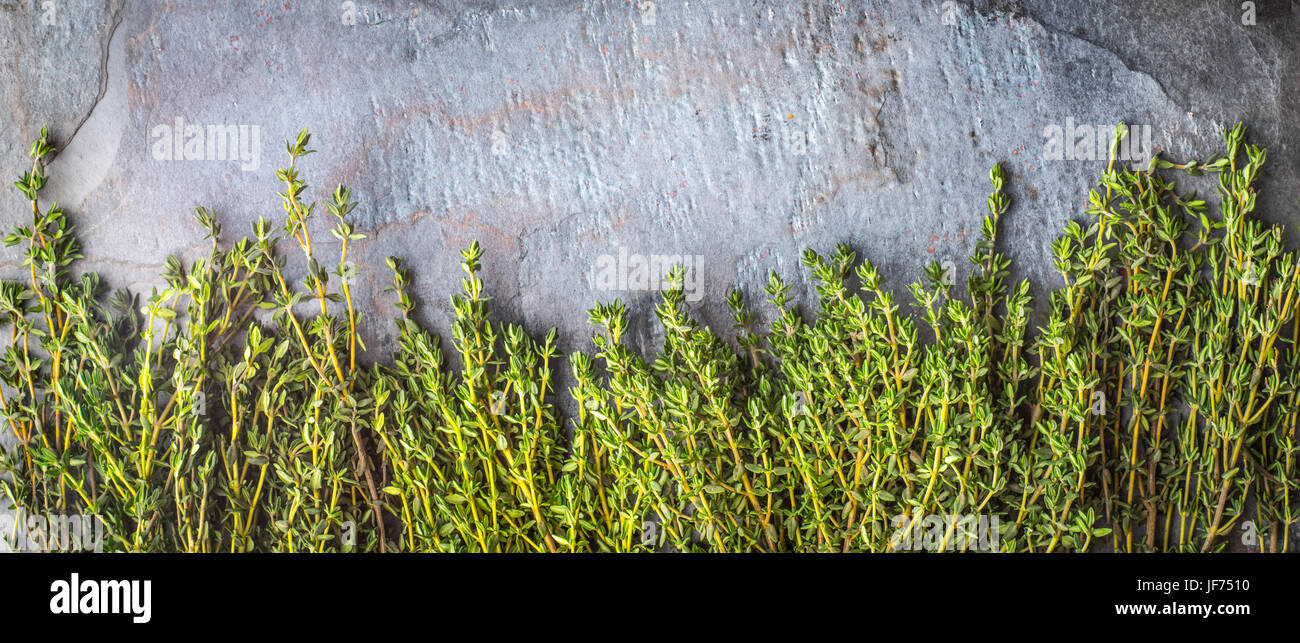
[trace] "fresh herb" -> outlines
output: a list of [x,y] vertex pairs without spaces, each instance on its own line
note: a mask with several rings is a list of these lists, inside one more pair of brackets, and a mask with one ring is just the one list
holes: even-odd
[[[1008,282],[1010,262],[997,248],[999,225],[1009,208],[1001,167],[990,171],[992,189],[964,297],[936,262],[909,289],[915,313],[898,305],[875,266],[842,245],[826,256],[807,250],[801,260],[816,283],[819,311],[808,317],[789,299],[790,286],[773,272],[764,288],[775,319],[764,328],[739,289],[727,296],[735,332],[721,335],[693,320],[686,308],[680,266],[655,311],[664,331],[663,349],[650,362],[625,345],[628,311],[620,300],[595,305],[588,317],[598,330],[591,353],[569,355],[575,416],[566,418],[556,406],[555,369],[566,367],[552,330],[539,340],[520,326],[492,321],[479,271],[482,252],[476,242],[462,253],[463,291],[451,297],[453,370],[438,338],[415,323],[408,271],[391,257],[398,345],[391,361],[361,365],[363,314],[352,305],[350,245],[364,238],[348,219],[356,204],[341,185],[326,205],[340,254],[325,261],[312,246],[317,214],[297,165],[311,152],[306,130],[286,145],[290,165],[278,172],[285,223],[257,220],[250,236],[228,244],[210,210],[195,210],[212,247],[189,267],[173,256],[148,298],[120,290],[107,297],[97,275],[68,273],[81,254],[74,230],[61,208],[39,202],[50,146],[45,131],[31,148],[32,166],[16,183],[31,204],[31,219],[4,239],[25,251],[23,279],[0,283],[0,311],[11,330],[0,364],[0,410],[17,443],[3,453],[1,490],[24,513],[97,515],[108,525],[108,549],[123,551],[538,551],[884,552],[917,547],[910,534],[926,529],[925,550],[1215,551],[1227,547],[1228,535],[1253,528],[1259,551],[1285,551],[1294,519],[1300,260],[1284,248],[1281,229],[1252,218],[1264,150],[1244,142],[1244,127],[1226,132],[1226,154],[1201,162],[1175,163],[1156,156],[1145,169],[1109,167],[1089,199],[1087,224],[1071,222],[1052,248],[1064,286],[1050,294],[1044,324],[1034,332],[1029,281]],[[1171,176],[1217,177],[1217,208],[1177,186]],[[301,250],[307,276],[297,284],[286,275],[285,245]],[[991,538],[952,516],[996,517]],[[1119,126],[1110,156],[1127,133]]]

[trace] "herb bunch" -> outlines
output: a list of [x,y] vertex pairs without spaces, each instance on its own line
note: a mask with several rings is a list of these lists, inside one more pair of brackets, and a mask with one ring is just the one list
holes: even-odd
[[[1036,329],[1030,282],[1009,280],[1010,261],[997,249],[999,226],[1010,207],[1000,166],[989,172],[992,190],[963,295],[944,266],[931,263],[900,305],[875,266],[842,244],[826,255],[807,250],[801,260],[816,285],[817,310],[809,315],[790,299],[790,284],[773,272],[764,289],[773,320],[765,325],[739,288],[727,296],[735,328],[720,334],[690,317],[679,265],[654,312],[664,330],[663,347],[651,360],[626,346],[628,311],[620,300],[598,304],[587,314],[596,331],[591,352],[568,355],[574,417],[556,407],[555,370],[565,368],[554,329],[539,339],[520,326],[493,321],[479,271],[483,253],[476,242],[461,253],[462,291],[452,296],[451,346],[416,323],[408,270],[391,257],[398,343],[390,361],[361,365],[363,314],[353,306],[351,244],[363,239],[349,218],[357,203],[341,185],[324,205],[339,255],[324,259],[312,243],[321,226],[297,166],[311,151],[306,130],[286,144],[289,166],[277,171],[285,222],[255,221],[251,236],[227,243],[214,213],[198,207],[195,218],[212,244],[205,259],[167,259],[162,284],[148,295],[106,291],[96,275],[68,272],[80,255],[74,227],[59,206],[40,203],[50,145],[45,131],[31,148],[32,168],[15,183],[31,205],[30,219],[4,239],[25,252],[23,278],[0,283],[0,313],[11,331],[0,361],[0,411],[15,443],[0,459],[2,494],[25,513],[98,515],[117,551],[538,551],[884,552],[918,548],[907,535],[925,530],[925,549],[944,551],[1218,551],[1232,533],[1253,524],[1261,551],[1285,551],[1295,517],[1300,258],[1283,245],[1281,230],[1252,217],[1264,150],[1247,143],[1239,126],[1226,131],[1224,155],[1180,164],[1157,157],[1143,169],[1108,167],[1089,199],[1087,223],[1070,222],[1051,250],[1065,285],[1050,293],[1045,317]],[[1214,207],[1173,180],[1199,174],[1218,179]],[[307,269],[294,282],[283,248],[297,248]],[[991,523],[950,520],[954,516],[995,517]],[[1118,127],[1111,158],[1127,129]]]

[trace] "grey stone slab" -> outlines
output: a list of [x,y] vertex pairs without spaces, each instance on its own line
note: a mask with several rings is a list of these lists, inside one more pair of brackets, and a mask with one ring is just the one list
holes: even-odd
[[[51,165],[48,195],[66,207],[82,231],[89,268],[146,293],[167,254],[194,255],[204,247],[190,213],[195,204],[213,208],[230,234],[247,232],[255,217],[281,215],[274,170],[285,162],[282,141],[308,126],[317,152],[300,165],[317,199],[341,182],[354,189],[358,228],[370,237],[355,246],[363,308],[391,314],[384,256],[402,256],[412,268],[424,320],[445,331],[448,293],[459,286],[458,251],[477,238],[486,249],[484,276],[499,315],[539,330],[558,325],[565,352],[587,347],[585,311],[595,300],[622,297],[634,306],[634,338],[652,339],[652,290],[603,289],[602,261],[620,257],[698,256],[699,314],[713,324],[728,324],[721,296],[738,283],[757,301],[768,270],[775,269],[804,289],[798,253],[846,242],[881,266],[891,288],[900,291],[930,260],[951,261],[962,273],[982,216],[988,166],[1001,161],[1010,173],[1013,210],[1003,229],[1003,245],[1041,298],[1054,284],[1047,245],[1068,218],[1076,217],[1103,160],[1048,160],[1044,130],[1096,125],[1099,139],[1120,119],[1150,133],[1151,146],[1179,157],[1216,151],[1222,126],[1244,120],[1271,155],[1260,212],[1274,221],[1297,221],[1295,3],[1260,2],[1250,25],[1239,3],[1125,2],[617,2],[322,2],[136,3],[55,1],[0,3],[0,100],[9,117],[0,124],[0,165],[9,176],[23,171],[26,145],[45,123],[62,151]],[[179,122],[184,126],[235,126],[247,158],[218,160],[216,148],[196,150],[205,160],[161,160],[160,139]],[[6,223],[23,213],[21,196],[10,188],[0,198]],[[17,254],[0,254],[0,270],[16,269]]]
[[[232,233],[244,233],[254,218],[280,214],[273,170],[285,162],[281,141],[309,126],[317,153],[301,165],[318,198],[339,182],[355,189],[358,227],[370,237],[356,247],[363,306],[390,313],[383,257],[402,256],[412,266],[426,321],[445,330],[446,294],[459,285],[458,251],[476,238],[486,247],[484,277],[502,316],[540,328],[559,326],[564,350],[586,347],[585,309],[595,300],[623,296],[638,314],[636,335],[650,338],[652,290],[602,290],[601,257],[699,256],[700,313],[709,322],[727,323],[720,297],[738,283],[756,299],[769,269],[799,279],[798,252],[848,242],[884,269],[891,287],[900,290],[929,260],[950,261],[961,271],[978,228],[989,165],[1002,161],[1010,172],[1014,210],[1004,229],[1004,245],[1041,296],[1052,283],[1047,243],[1079,208],[1103,161],[1046,160],[1044,129],[1072,124],[1108,128],[1121,119],[1149,130],[1153,146],[1177,156],[1215,150],[1222,126],[1244,119],[1272,157],[1261,211],[1272,220],[1295,221],[1296,34],[1292,4],[1261,2],[1250,26],[1237,3],[974,3],[658,2],[438,3],[362,2],[99,3],[59,1],[1,4],[4,58],[1,101],[11,116],[0,125],[0,160],[9,175],[25,169],[22,152],[43,123],[63,150],[51,165],[49,195],[67,207],[84,234],[88,268],[103,271],[117,284],[147,289],[165,256],[203,248],[189,211],[200,203],[214,209]],[[238,126],[250,153],[242,160],[159,160],[159,140],[178,120],[186,126]],[[4,213],[22,212],[19,194],[9,189],[0,200]]]

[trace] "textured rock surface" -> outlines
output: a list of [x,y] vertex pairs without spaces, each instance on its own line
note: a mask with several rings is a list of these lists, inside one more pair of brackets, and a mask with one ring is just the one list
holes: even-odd
[[[23,171],[25,146],[45,123],[60,149],[49,189],[82,227],[89,268],[106,272],[116,284],[146,288],[169,253],[191,254],[203,247],[190,210],[199,203],[214,208],[230,233],[244,233],[254,218],[279,214],[274,168],[285,161],[281,141],[308,126],[318,151],[301,165],[318,196],[340,182],[355,188],[359,228],[370,236],[355,254],[368,306],[387,312],[385,255],[403,256],[414,270],[428,323],[445,329],[446,294],[458,286],[457,251],[476,238],[487,250],[484,276],[502,316],[540,328],[559,326],[565,351],[586,347],[585,309],[596,299],[624,296],[640,315],[633,333],[649,337],[653,292],[602,291],[596,268],[602,255],[699,255],[700,314],[725,324],[720,297],[733,284],[747,284],[753,297],[769,269],[796,276],[800,249],[848,242],[883,267],[898,290],[929,260],[952,261],[960,272],[979,227],[988,166],[1000,160],[1011,173],[1015,206],[1002,240],[1040,295],[1051,283],[1048,242],[1079,206],[1102,161],[1046,160],[1044,128],[1071,123],[1110,127],[1119,120],[1150,128],[1152,146],[1178,156],[1216,151],[1222,125],[1244,119],[1272,159],[1262,211],[1268,219],[1296,222],[1297,33],[1293,3],[1258,2],[1252,26],[1236,2],[1070,3],[850,3],[715,1],[492,3],[309,2],[139,3],[57,1],[0,4],[4,122],[0,124],[0,160],[7,176]],[[249,160],[157,160],[158,125],[173,126],[178,118],[187,125],[246,125]],[[7,222],[23,210],[16,190],[0,198]],[[14,253],[5,253],[3,269],[16,268]]]
[[[999,161],[1010,171],[1014,205],[1001,241],[1041,297],[1054,284],[1047,245],[1080,206],[1103,161],[1047,159],[1044,130],[1074,124],[1111,128],[1119,119],[1149,130],[1152,147],[1178,157],[1215,152],[1223,125],[1243,121],[1271,154],[1259,211],[1269,220],[1300,224],[1297,130],[1300,90],[1293,68],[1300,53],[1296,3],[1258,1],[1248,17],[1239,2],[845,2],[680,1],[501,3],[308,2],[136,3],[0,0],[0,167],[8,177],[26,170],[25,149],[44,124],[59,148],[47,194],[66,207],[82,232],[89,268],[146,294],[167,254],[202,252],[201,234],[189,213],[197,204],[213,207],[231,233],[245,233],[254,218],[280,214],[274,170],[285,160],[281,141],[307,126],[319,151],[300,165],[319,199],[338,182],[355,189],[358,229],[370,236],[355,249],[363,307],[391,315],[384,256],[404,257],[413,270],[427,323],[446,330],[446,294],[459,287],[458,251],[477,238],[487,251],[484,275],[499,315],[539,330],[558,325],[564,352],[587,347],[585,311],[593,301],[621,296],[634,306],[633,339],[653,339],[652,292],[603,289],[602,257],[698,256],[699,314],[714,324],[727,324],[720,297],[736,283],[758,300],[768,270],[800,276],[799,251],[847,242],[882,267],[898,291],[930,260],[950,261],[961,271],[983,213],[987,167]],[[178,121],[186,125],[244,127],[244,159],[159,160],[162,127]],[[25,214],[18,192],[0,194],[5,228]],[[17,272],[17,254],[0,253],[0,271]]]

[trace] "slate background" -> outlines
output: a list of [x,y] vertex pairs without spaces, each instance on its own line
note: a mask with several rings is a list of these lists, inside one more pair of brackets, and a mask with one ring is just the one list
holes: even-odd
[[[391,314],[384,256],[401,256],[412,267],[425,321],[445,331],[448,293],[459,287],[458,251],[477,238],[486,250],[484,278],[500,315],[541,330],[558,325],[566,352],[589,345],[585,311],[593,301],[622,296],[635,310],[634,339],[651,339],[654,293],[597,291],[591,277],[599,255],[701,255],[702,300],[694,309],[714,323],[727,324],[721,297],[733,284],[744,284],[756,301],[769,269],[802,283],[799,251],[847,242],[884,268],[890,287],[901,291],[928,260],[952,261],[961,273],[982,217],[988,166],[1001,161],[1009,172],[1013,205],[1002,243],[1041,298],[1054,284],[1048,245],[1068,217],[1080,217],[1082,202],[1103,161],[1045,161],[1043,129],[1072,122],[1110,127],[1118,120],[1151,127],[1152,146],[1176,157],[1217,151],[1223,125],[1244,121],[1270,154],[1259,211],[1268,219],[1294,223],[1300,216],[1297,186],[1296,2],[1256,2],[1255,25],[1244,25],[1240,2],[780,2],[663,0],[654,2],[88,2],[0,2],[0,166],[8,177],[26,170],[25,149],[44,123],[61,151],[51,164],[47,197],[59,200],[82,230],[88,268],[146,292],[168,253],[193,257],[205,247],[190,212],[199,204],[215,209],[229,234],[246,234],[256,216],[280,217],[274,169],[285,163],[282,141],[308,126],[317,152],[300,166],[318,199],[339,182],[354,188],[358,229],[370,237],[355,248],[363,306]],[[238,161],[158,161],[151,152],[153,127],[180,119],[193,124],[258,126],[261,167],[243,172]],[[7,188],[0,199],[6,226],[24,212],[19,192]],[[0,253],[0,271],[14,271],[18,254]]]
[[[392,315],[384,256],[403,257],[412,270],[422,320],[445,334],[449,293],[459,287],[458,251],[477,238],[485,248],[484,278],[497,315],[540,332],[557,325],[563,353],[588,348],[586,311],[594,301],[622,296],[634,313],[630,339],[644,347],[654,344],[653,292],[601,292],[590,277],[600,255],[700,255],[703,300],[692,307],[704,320],[729,328],[722,296],[738,283],[759,303],[767,273],[774,268],[810,295],[797,259],[805,246],[827,251],[845,241],[884,269],[889,287],[900,292],[930,260],[953,261],[960,282],[984,212],[988,167],[1000,161],[1009,173],[1013,205],[1000,244],[1041,299],[1057,283],[1048,246],[1068,218],[1080,218],[1086,193],[1105,162],[1046,160],[1043,129],[1072,122],[1110,127],[1119,120],[1150,128],[1153,147],[1177,158],[1216,152],[1224,125],[1244,121],[1269,154],[1259,206],[1261,217],[1294,225],[1300,220],[1296,2],[1256,1],[1252,25],[1239,1],[941,2],[614,1],[600,2],[172,2],[0,1],[0,169],[10,178],[27,169],[26,148],[44,124],[58,147],[46,196],[61,203],[81,229],[88,269],[103,272],[112,284],[148,292],[166,255],[198,256],[205,248],[191,208],[210,206],[232,234],[246,234],[257,215],[281,219],[274,169],[285,163],[282,141],[308,126],[317,152],[299,165],[317,198],[344,182],[360,202],[354,220],[368,239],[355,245],[361,307]],[[237,161],[156,161],[152,128],[180,118],[191,124],[257,126],[261,167],[244,172]],[[0,193],[0,219],[6,228],[26,216],[20,193],[10,188]],[[19,254],[0,251],[0,274],[17,274]],[[333,240],[320,230],[320,257],[331,256]],[[386,323],[366,327],[372,338],[389,333]]]

